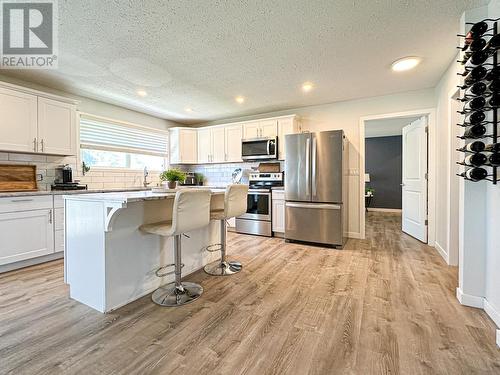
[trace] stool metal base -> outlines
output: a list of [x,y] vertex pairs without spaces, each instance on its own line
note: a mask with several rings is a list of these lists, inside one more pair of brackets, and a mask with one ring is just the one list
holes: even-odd
[[182,282],[180,287],[176,287],[174,282],[161,287],[154,291],[152,295],[152,301],[161,306],[169,307],[180,306],[192,302],[202,295],[203,291],[203,287],[199,284],[188,282]]
[[236,261],[224,262],[220,262],[220,260],[215,262],[208,264],[204,267],[204,271],[208,274],[215,276],[226,276],[234,274],[242,270],[242,264]]

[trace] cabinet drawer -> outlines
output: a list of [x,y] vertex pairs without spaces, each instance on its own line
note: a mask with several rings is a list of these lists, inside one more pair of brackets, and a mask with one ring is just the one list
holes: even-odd
[[54,195],[54,208],[63,208],[64,206],[64,202],[63,195]]
[[51,209],[53,205],[53,200],[51,195],[44,195],[42,196],[24,196],[5,198],[0,198],[0,213],[25,211],[44,209]]
[[64,228],[64,208],[55,208],[54,211],[54,221],[55,229],[56,231],[65,229]]

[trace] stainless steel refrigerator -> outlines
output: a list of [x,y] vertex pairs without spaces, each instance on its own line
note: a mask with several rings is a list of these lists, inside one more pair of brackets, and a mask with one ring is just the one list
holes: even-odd
[[345,242],[346,237],[345,233],[347,224],[347,171],[348,153],[346,139],[342,130],[313,133],[308,133],[285,135],[285,142],[286,149],[285,164],[285,239],[289,241],[297,241],[314,243],[341,248]]

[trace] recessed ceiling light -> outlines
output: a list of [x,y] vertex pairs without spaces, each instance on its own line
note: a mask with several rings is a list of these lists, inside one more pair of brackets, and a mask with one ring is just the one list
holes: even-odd
[[240,104],[242,104],[245,100],[246,99],[242,96],[237,96],[235,99],[236,102]]
[[308,92],[312,90],[313,88],[313,84],[310,82],[306,82],[302,84],[302,89],[304,92]]
[[142,97],[143,97],[147,96],[147,92],[146,91],[141,89],[142,90],[137,90],[137,94]]
[[411,57],[406,57],[399,59],[392,63],[392,70],[396,72],[400,72],[410,70],[416,67],[421,61],[422,60],[418,57],[410,56]]
[[193,109],[189,107],[186,107],[185,110],[187,112],[193,112]]

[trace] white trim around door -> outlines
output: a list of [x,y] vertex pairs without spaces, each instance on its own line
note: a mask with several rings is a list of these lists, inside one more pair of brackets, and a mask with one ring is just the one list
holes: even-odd
[[360,163],[360,168],[359,189],[360,193],[359,200],[360,234],[361,238],[365,239],[365,184],[363,176],[365,175],[365,122],[371,120],[424,116],[427,116],[428,124],[428,246],[435,246],[435,215],[436,209],[435,205],[436,187],[436,112],[435,108],[426,108],[424,109],[367,116],[361,117],[359,123]]

